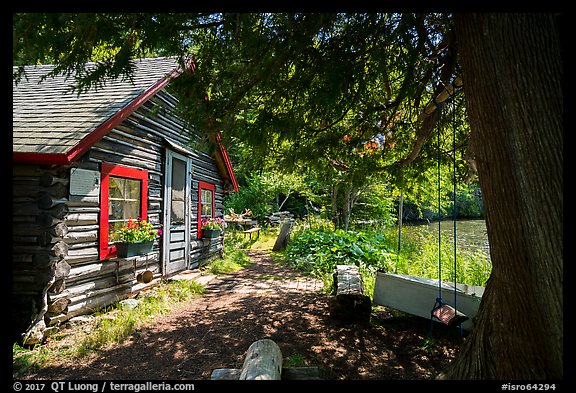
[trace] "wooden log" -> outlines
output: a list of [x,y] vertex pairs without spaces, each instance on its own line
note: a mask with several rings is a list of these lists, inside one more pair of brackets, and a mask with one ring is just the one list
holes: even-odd
[[[281,380],[320,380],[319,367],[282,367]],[[211,374],[211,380],[239,380],[242,369],[222,368],[219,369],[214,369]]]
[[361,278],[357,267],[353,265],[337,265],[334,275],[335,296],[330,299],[329,304],[329,310],[332,318],[347,322],[356,323],[368,323],[370,319],[371,309],[371,301],[370,297],[363,294],[363,288]]
[[49,168],[36,166],[24,165],[14,165],[13,168],[13,177],[41,177],[43,174],[48,173],[57,176],[63,171],[60,167],[54,168]]
[[269,339],[263,339],[252,343],[248,349],[241,371],[239,379],[242,380],[280,380],[282,369],[282,355],[280,349],[276,343]]
[[69,299],[64,298],[60,298],[48,304],[48,307],[47,312],[54,314],[58,314],[64,312],[70,302]]
[[60,241],[55,243],[48,247],[33,246],[25,245],[13,245],[12,249],[14,253],[33,254],[44,254],[46,253],[52,256],[61,257],[65,257],[68,252],[68,246],[64,241]]
[[54,283],[49,287],[48,292],[52,294],[59,294],[63,293],[66,288],[66,284],[64,278],[60,279],[56,279]]
[[54,226],[64,221],[61,219],[57,218],[46,212],[43,212],[36,217],[36,222],[37,222],[39,226],[46,228]]
[[281,228],[280,232],[273,247],[273,251],[279,251],[285,248],[286,248],[287,245],[289,241],[289,234],[293,223],[292,221],[288,221],[283,224]]
[[12,240],[14,244],[41,244],[38,236],[19,236],[13,235]]
[[67,263],[65,259],[62,259],[62,260],[58,262],[55,264],[55,268],[54,275],[55,279],[61,279],[66,277],[70,272],[71,268],[69,264]]
[[[96,229],[91,230],[77,231],[75,230],[68,233],[65,239],[66,243],[70,245],[80,243],[95,243],[98,239],[98,229],[94,228]],[[78,228],[76,227],[70,227],[73,228]]]
[[48,187],[44,187],[40,186],[38,180],[34,181],[34,179],[28,179],[24,182],[14,182],[13,193],[14,196],[32,196],[37,197],[42,194],[47,193],[55,197],[62,198],[66,197],[68,194],[68,186],[61,183],[57,183],[53,185]]
[[219,369],[214,369],[211,374],[211,380],[239,380],[241,369],[221,368]]
[[137,293],[144,289],[158,284],[162,279],[158,278],[146,284],[132,282],[119,285],[99,291],[95,291],[89,295],[85,295],[82,301],[75,303],[75,299],[72,297],[66,313],[62,313],[57,315],[46,315],[46,320],[48,325],[52,325],[63,322],[75,316],[91,313],[97,310],[124,299]]
[[74,195],[70,195],[67,204],[70,206],[95,206],[99,204],[99,196],[92,196]]
[[69,199],[65,198],[56,198],[47,193],[42,193],[38,199],[37,202],[38,207],[42,209],[48,209],[58,205],[67,203]]
[[36,223],[13,223],[12,229],[14,235],[33,235],[37,236],[42,234],[46,232],[51,235],[57,237],[64,237],[68,233],[68,229],[67,225],[63,222],[59,222],[55,225],[47,228],[43,227]]
[[42,253],[37,253],[32,256],[32,262],[34,267],[37,268],[43,268],[51,266],[61,260],[61,257],[52,255],[49,253],[46,252]]
[[63,240],[63,238],[61,237],[57,237],[52,235],[47,231],[40,234],[41,235],[35,237],[36,241],[36,243],[42,246],[46,246]]
[[360,275],[358,269],[355,265],[337,265],[334,275],[336,294],[339,295],[363,295],[363,288]]
[[65,185],[68,185],[70,179],[66,178],[61,178],[54,175],[47,173],[43,173],[45,174],[41,175],[39,181],[41,186],[45,187],[49,187],[54,185],[58,183]]
[[70,213],[66,218],[66,224],[70,226],[83,225],[89,225],[98,223],[98,213],[94,212],[95,213]]

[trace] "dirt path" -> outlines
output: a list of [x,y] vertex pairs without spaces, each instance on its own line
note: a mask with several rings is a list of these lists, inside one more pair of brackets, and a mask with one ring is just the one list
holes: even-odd
[[343,325],[332,320],[328,314],[328,295],[319,293],[323,283],[304,277],[294,270],[277,264],[264,252],[251,252],[252,264],[236,272],[213,279],[206,286],[208,294],[180,304],[172,312],[137,330],[126,343],[101,351],[97,357],[70,364],[61,364],[45,368],[28,377],[36,379],[177,380],[208,380],[214,368],[240,368],[246,351],[251,343],[262,338],[271,338],[281,347],[285,362],[299,360],[299,365],[318,366],[324,379],[431,379],[452,360],[461,342],[459,338],[441,326],[435,327],[435,338],[431,346],[427,340],[429,321],[418,317],[394,316],[387,310],[378,307],[373,313],[370,326]]

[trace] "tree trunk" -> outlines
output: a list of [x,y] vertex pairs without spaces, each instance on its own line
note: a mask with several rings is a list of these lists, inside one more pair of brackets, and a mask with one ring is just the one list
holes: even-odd
[[338,200],[338,191],[339,189],[338,184],[333,184],[332,189],[331,202],[332,200],[331,219],[335,229],[339,228],[340,227],[339,220],[339,216],[338,209],[339,211]]
[[456,15],[455,23],[472,139],[474,144],[480,184],[482,188],[493,270],[480,306],[475,328],[463,346],[457,358],[444,373],[444,377],[455,379],[561,379],[563,375],[563,167],[563,135],[562,54],[555,16],[543,14],[482,14],[478,15]]
[[335,229],[341,229],[348,230],[349,227],[352,209],[356,202],[358,197],[358,189],[351,184],[340,184],[342,183],[333,185],[332,190],[332,220]]

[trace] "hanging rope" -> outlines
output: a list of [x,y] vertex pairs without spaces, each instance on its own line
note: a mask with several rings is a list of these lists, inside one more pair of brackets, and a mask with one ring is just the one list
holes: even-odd
[[441,168],[440,161],[441,157],[440,144],[440,130],[441,108],[437,107],[440,116],[437,125],[437,188],[438,210],[438,276],[439,274],[438,281],[439,285],[438,292],[438,297],[437,301],[442,302],[442,293],[441,289],[442,281],[442,275],[441,246]]
[[[440,142],[441,138],[440,131],[440,118],[438,122],[437,143],[437,171],[438,205],[438,295],[431,311],[430,331],[428,336],[432,336],[433,317],[435,317],[442,322],[449,326],[460,326],[460,333],[462,336],[462,328],[461,323],[469,318],[457,310],[457,247],[456,243],[457,239],[456,234],[456,144],[456,137],[455,116],[456,118],[455,100],[452,100],[453,108],[452,129],[453,161],[452,159],[453,169],[453,230],[454,236],[453,240],[454,252],[454,307],[444,303],[442,297],[442,267],[441,244],[441,178],[440,161],[441,157]],[[438,111],[440,109],[434,100]]]
[[[456,203],[457,187],[456,164],[456,101],[451,93],[452,103],[452,137],[453,165],[453,230],[454,276],[454,309],[458,311],[457,302],[457,225],[456,221],[457,217],[457,210]],[[463,333],[461,323],[459,326],[461,336]]]

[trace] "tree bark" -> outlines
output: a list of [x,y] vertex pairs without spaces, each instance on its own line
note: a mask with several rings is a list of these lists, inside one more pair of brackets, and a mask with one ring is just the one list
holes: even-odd
[[562,379],[563,372],[563,145],[562,51],[555,16],[543,14],[481,14],[477,15],[455,15],[455,22],[467,107],[483,196],[493,269],[480,307],[475,326],[456,359],[442,377],[454,379]]

